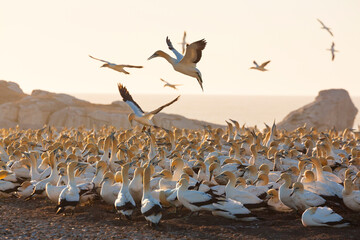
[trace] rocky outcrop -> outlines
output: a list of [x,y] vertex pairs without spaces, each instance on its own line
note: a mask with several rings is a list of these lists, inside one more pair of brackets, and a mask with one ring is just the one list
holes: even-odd
[[334,127],[338,130],[343,130],[346,128],[352,128],[358,110],[353,103],[347,91],[343,89],[331,89],[320,91],[314,102],[306,105],[296,110],[291,112],[277,125],[279,129],[293,130],[300,126],[304,126],[305,122],[307,127],[316,127],[320,130],[330,129]]
[[[5,128],[14,127],[18,124],[20,128],[40,128],[47,124],[58,128],[67,127],[78,127],[82,126],[89,129],[101,127],[105,125],[114,126],[118,128],[129,128],[128,115],[131,111],[127,104],[121,101],[116,101],[109,105],[95,104],[74,97],[66,94],[61,94],[53,93],[41,90],[35,90],[29,95],[25,94],[16,83],[3,81],[0,81],[0,128]],[[159,126],[169,129],[173,126],[180,128],[200,129],[204,125],[210,125],[215,127],[219,127],[219,125],[188,119],[179,115],[161,113],[154,116],[154,122]]]

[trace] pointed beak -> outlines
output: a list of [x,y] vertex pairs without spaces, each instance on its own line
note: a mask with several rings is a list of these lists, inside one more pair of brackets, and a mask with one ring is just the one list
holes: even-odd
[[155,53],[146,60],[149,60],[153,58],[158,57],[158,54]]
[[295,189],[294,188],[290,195],[290,197],[295,193]]
[[283,178],[278,178],[276,181],[276,183],[280,182],[282,179]]

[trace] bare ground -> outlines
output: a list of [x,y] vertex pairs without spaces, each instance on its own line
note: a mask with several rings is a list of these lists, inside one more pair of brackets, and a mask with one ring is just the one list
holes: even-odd
[[0,199],[0,200],[0,239],[7,239],[120,239],[124,238],[133,239],[153,239],[157,238],[170,239],[292,239],[359,239],[360,229],[360,214],[338,209],[333,209],[346,219],[351,221],[354,225],[350,227],[341,229],[331,228],[306,228],[302,226],[300,216],[294,213],[279,213],[266,210],[252,212],[262,220],[251,222],[235,221],[213,216],[205,212],[190,218],[184,217],[190,213],[185,210],[180,211],[182,215],[173,213],[172,209],[165,211],[160,226],[151,229],[138,211],[131,221],[120,219],[120,215],[114,213],[113,209],[100,201],[96,201],[92,205],[77,207],[74,215],[55,215],[55,205],[48,200],[40,199],[26,201],[16,198]]

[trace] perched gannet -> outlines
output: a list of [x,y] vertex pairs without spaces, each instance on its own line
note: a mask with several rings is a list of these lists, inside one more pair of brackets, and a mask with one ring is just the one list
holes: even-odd
[[305,190],[303,184],[299,182],[295,182],[297,183],[294,183],[292,192],[290,193],[290,197],[292,197],[293,202],[295,206],[295,210],[301,211],[305,211],[306,209],[310,207],[319,206],[325,204],[326,200],[320,196],[312,192]]
[[343,201],[346,206],[353,211],[355,211],[360,212],[360,191],[358,190],[353,190],[353,184],[351,180],[351,179],[347,178],[349,179],[345,179],[344,184],[343,197]]
[[328,31],[331,36],[333,36],[333,34],[330,29],[330,28],[327,27],[321,20],[317,19],[320,23],[322,26],[321,30],[322,29],[324,29]]
[[168,87],[172,88],[176,90],[179,90],[175,87],[179,86],[182,86],[182,84],[172,84],[168,82],[161,78],[159,79],[166,84],[164,84],[164,87]]
[[173,46],[169,38],[167,36],[166,41],[168,46],[171,51],[176,55],[176,59],[171,57],[166,53],[160,50],[157,51],[151,56],[147,59],[149,60],[156,57],[163,57],[173,66],[174,70],[189,76],[196,78],[203,91],[202,78],[201,73],[196,67],[196,65],[200,60],[202,56],[202,50],[206,47],[206,43],[205,39],[194,42],[187,46],[185,55],[180,54]]
[[144,169],[143,176],[143,194],[141,202],[141,212],[144,216],[145,218],[148,222],[150,226],[158,225],[162,217],[162,207],[159,201],[153,198],[150,191],[150,176],[151,172],[150,167],[148,167]]
[[12,173],[8,172],[10,171],[5,170],[1,170],[0,173],[0,197],[4,196],[5,197],[11,196],[11,193],[15,192],[20,184],[19,183],[15,183],[10,181],[2,180],[3,179]]
[[80,200],[79,189],[78,189],[74,180],[74,173],[75,169],[79,166],[80,163],[76,162],[69,162],[67,166],[67,174],[69,179],[68,182],[67,186],[61,192],[58,200],[57,211],[56,213],[58,214],[65,211],[65,210],[69,209],[73,211],[75,207],[79,202]]
[[187,47],[189,45],[186,41],[186,34],[187,36],[186,31],[184,31],[182,42],[178,43],[181,44],[182,48],[182,54],[186,53],[185,52],[185,47]]
[[213,206],[216,207],[216,210],[213,210],[212,213],[215,216],[221,216],[227,218],[236,220],[249,221],[257,220],[257,219],[246,207],[245,208],[241,202],[230,199],[226,199],[217,203],[213,203]]
[[130,181],[129,186],[129,190],[133,198],[136,203],[140,203],[143,195],[143,184],[142,186],[143,178],[143,167],[137,167],[135,170],[133,179]]
[[119,92],[123,99],[123,101],[127,103],[133,111],[133,113],[130,113],[128,117],[129,121],[132,127],[132,121],[134,120],[137,122],[146,126],[155,126],[152,120],[153,117],[164,108],[171,105],[179,99],[180,95],[172,101],[150,112],[146,113],[142,110],[140,106],[135,102],[130,94],[127,89],[123,85],[119,83],[118,86]]
[[255,67],[251,67],[250,69],[255,69],[261,71],[267,71],[269,70],[265,69],[265,66],[269,63],[271,62],[269,61],[267,61],[263,63],[260,65],[259,66],[255,60],[253,62],[255,65]]
[[292,209],[297,209],[295,204],[293,200],[290,195],[291,195],[292,191],[290,188],[292,183],[291,181],[291,177],[290,175],[286,173],[282,173],[280,177],[276,182],[281,182],[279,181],[284,180],[284,183],[280,186],[279,191],[279,198],[282,203],[288,207]]
[[121,173],[122,181],[123,183],[116,199],[114,205],[115,203],[115,209],[129,219],[131,217],[132,213],[136,206],[136,204],[129,190],[129,179],[128,172],[130,167],[134,162],[130,163],[126,163],[126,164],[122,166]]
[[335,52],[338,52],[338,50],[335,50],[335,44],[336,43],[332,42],[331,48],[326,50],[331,51],[332,57],[332,61],[334,61],[335,56]]
[[114,175],[112,172],[107,172],[104,176],[102,181],[100,195],[105,202],[110,205],[114,205],[115,200],[116,200],[122,184],[116,183],[115,184]]
[[216,208],[213,204],[213,203],[217,203],[223,200],[213,196],[209,194],[202,192],[194,190],[188,190],[189,184],[188,180],[184,178],[182,178],[179,182],[179,187],[177,193],[177,198],[182,204],[182,205],[193,212],[196,212],[202,210],[207,210],[209,211],[216,210]]
[[314,226],[338,227],[345,227],[349,225],[349,222],[345,221],[340,215],[334,212],[331,208],[327,207],[311,207],[306,210],[302,215],[301,219],[302,223],[305,227]]
[[288,207],[281,202],[278,195],[278,191],[274,189],[269,189],[267,192],[268,196],[268,200],[267,203],[270,207],[272,209],[276,211],[284,212],[288,212],[291,211],[291,208]]
[[88,56],[94,59],[106,63],[101,66],[102,67],[107,67],[119,72],[126,73],[124,74],[128,74],[130,73],[123,69],[126,68],[143,68],[143,66],[126,65],[120,64],[116,64],[100,59],[93,57],[90,55]]

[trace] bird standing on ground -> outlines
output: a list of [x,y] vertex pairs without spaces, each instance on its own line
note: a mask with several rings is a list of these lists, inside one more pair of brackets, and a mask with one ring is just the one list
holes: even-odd
[[333,36],[333,34],[330,29],[330,28],[327,27],[321,20],[317,19],[320,23],[322,26],[321,30],[322,29],[324,29],[328,31],[331,36]]
[[255,60],[253,62],[255,65],[255,67],[251,67],[250,69],[255,69],[261,71],[267,71],[269,70],[265,69],[265,66],[269,63],[271,62],[269,61],[265,62],[260,65],[259,66]]
[[172,84],[168,82],[161,78],[159,79],[166,84],[164,84],[164,87],[168,87],[172,88],[176,90],[179,90],[175,87],[183,85],[181,84]]
[[180,54],[173,46],[169,38],[167,36],[166,41],[168,46],[171,51],[175,54],[176,58],[177,59],[173,58],[166,53],[160,50],[157,51],[151,56],[147,59],[149,60],[156,57],[163,57],[173,66],[174,70],[189,76],[196,78],[201,87],[203,92],[202,77],[201,73],[196,67],[196,65],[200,60],[202,56],[202,51],[205,47],[207,43],[204,39],[194,42],[187,46],[185,55]]
[[96,60],[106,63],[101,66],[102,67],[107,67],[119,72],[121,72],[127,74],[131,74],[125,70],[124,71],[125,66],[127,68],[143,68],[143,66],[126,65],[121,64],[117,64],[113,63],[100,59],[94,57],[90,55],[88,56]]
[[335,56],[335,52],[338,52],[338,50],[335,50],[335,44],[333,41],[330,49],[326,49],[330,51],[331,51],[332,57],[332,61],[334,61]]
[[152,122],[152,118],[164,108],[171,105],[179,99],[180,95],[170,102],[150,112],[145,113],[138,104],[134,101],[132,97],[126,88],[126,87],[119,83],[118,86],[119,91],[121,96],[122,96],[124,102],[125,102],[130,106],[134,113],[130,113],[128,117],[129,121],[132,127],[132,121],[134,120],[139,123],[144,125],[145,126],[154,126],[156,125]]

